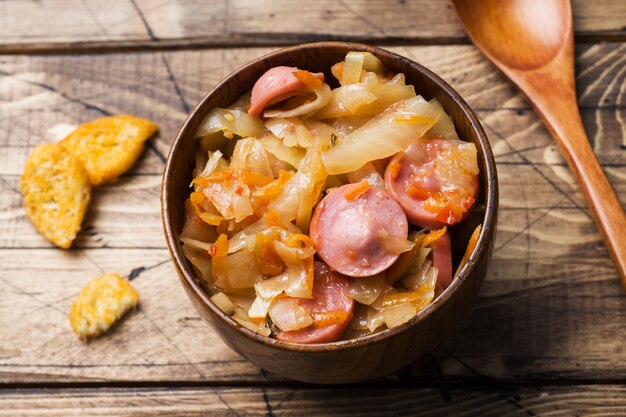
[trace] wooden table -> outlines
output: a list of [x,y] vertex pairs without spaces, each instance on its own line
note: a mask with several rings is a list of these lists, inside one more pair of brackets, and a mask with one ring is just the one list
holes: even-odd
[[[526,101],[466,39],[446,2],[425,0],[318,0],[309,2],[232,0],[3,0],[0,6],[0,416],[73,415],[349,416],[378,415],[626,415],[626,298],[580,191],[548,133]],[[259,369],[229,350],[191,308],[175,275],[162,235],[158,200],[164,158],[184,116],[219,79],[246,62],[286,44],[329,39],[355,40],[384,45],[433,69],[456,88],[476,110],[491,141],[498,164],[501,196],[497,242],[490,273],[472,310],[439,349],[398,374],[357,386],[316,387],[288,381]],[[130,113],[156,120],[161,130],[134,168],[116,184],[97,189],[86,222],[71,251],[53,248],[37,234],[25,217],[18,186],[26,155],[46,138],[47,129],[60,123],[76,123],[115,113]],[[609,179],[626,204],[626,2],[619,0],[573,0],[577,45],[578,95],[586,128]],[[67,316],[72,300],[86,281],[104,271],[130,276],[141,297],[141,307],[104,337],[82,345],[70,331]]]

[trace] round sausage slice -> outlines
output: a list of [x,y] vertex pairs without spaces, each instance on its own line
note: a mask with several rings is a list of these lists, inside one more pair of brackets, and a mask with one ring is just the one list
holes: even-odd
[[475,147],[472,143],[434,138],[426,138],[420,140],[392,158],[386,168],[384,178],[387,189],[403,208],[410,222],[421,227],[438,228],[459,222],[465,217],[475,201],[478,190],[478,167]]
[[[301,71],[295,67],[278,66],[266,71],[256,82],[253,87],[251,94],[251,105],[248,114],[258,117],[265,107],[290,97],[290,93],[293,93],[306,86],[293,75],[294,72]],[[315,73],[314,76],[323,81],[324,77],[324,73]]]
[[313,324],[305,328],[291,331],[279,331],[275,337],[280,340],[296,343],[323,343],[335,341],[341,337],[353,316],[354,308],[354,300],[345,295],[349,282],[347,278],[331,270],[323,262],[315,262],[315,274],[312,299],[297,298],[298,304],[309,312],[313,319]]
[[451,244],[449,232],[447,232],[433,242],[431,243],[432,251],[432,258],[433,266],[438,269],[437,285],[444,289],[448,287],[452,280],[452,267]]
[[318,255],[333,269],[345,275],[353,277],[362,277],[374,275],[386,269],[396,261],[400,253],[386,252],[381,243],[381,238],[384,234],[406,240],[408,232],[407,218],[399,204],[384,190],[369,186],[364,182],[353,184],[348,184],[331,190],[315,209],[310,226],[310,235],[314,242]]

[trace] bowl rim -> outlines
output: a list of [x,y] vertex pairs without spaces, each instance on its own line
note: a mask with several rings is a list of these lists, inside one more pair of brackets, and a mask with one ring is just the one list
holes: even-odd
[[[280,49],[264,55],[249,62],[226,76],[205,95],[189,114],[179,130],[168,154],[162,178],[161,199],[161,210],[163,227],[168,248],[181,282],[207,310],[229,327],[252,341],[271,347],[285,350],[316,353],[354,349],[377,343],[403,332],[425,320],[445,303],[463,284],[474,270],[477,260],[484,256],[490,243],[490,237],[494,235],[497,220],[498,184],[495,160],[487,135],[474,112],[460,95],[445,81],[426,67],[406,57],[379,47],[358,43],[334,41],[301,44]],[[241,325],[214,305],[209,296],[202,288],[183,254],[180,243],[175,237],[179,233],[173,228],[168,202],[170,178],[173,174],[172,155],[177,152],[190,125],[212,95],[225,86],[243,70],[265,60],[300,49],[334,48],[338,48],[371,52],[375,55],[398,61],[405,65],[413,66],[425,76],[429,78],[457,104],[467,118],[477,135],[486,168],[484,175],[487,181],[485,201],[485,210],[480,234],[477,243],[468,260],[461,270],[456,273],[451,284],[430,304],[409,321],[395,328],[347,340],[314,344],[306,344],[286,342],[257,334]]]

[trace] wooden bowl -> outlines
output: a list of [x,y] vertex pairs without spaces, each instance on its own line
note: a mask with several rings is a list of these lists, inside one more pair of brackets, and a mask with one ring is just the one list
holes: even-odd
[[[383,49],[365,45],[340,42],[321,42],[286,48],[253,61],[231,74],[211,90],[191,113],[183,125],[171,148],[165,168],[162,189],[162,217],[167,243],[178,274],[189,298],[201,316],[208,321],[231,348],[255,364],[281,376],[301,381],[316,383],[347,383],[361,381],[393,372],[407,365],[436,346],[457,323],[472,303],[485,277],[492,252],[495,231],[498,194],[496,168],[488,140],[476,116],[463,99],[444,81],[425,67],[406,58]],[[356,339],[311,345],[287,343],[258,335],[241,326],[212,304],[183,254],[179,238],[184,222],[184,202],[190,192],[189,186],[195,161],[194,156],[199,144],[194,135],[204,116],[214,107],[226,107],[252,88],[253,84],[266,70],[279,65],[294,66],[314,72],[324,72],[328,81],[334,80],[329,70],[332,64],[343,60],[347,52],[352,50],[368,51],[377,56],[391,71],[405,73],[407,84],[413,84],[417,93],[428,100],[436,97],[453,119],[460,137],[473,143],[477,146],[480,171],[480,191],[476,206],[484,209],[476,209],[466,221],[452,228],[453,260],[456,266],[465,250],[469,237],[476,225],[482,223],[482,230],[477,244],[468,262],[445,291],[413,319],[399,327]]]

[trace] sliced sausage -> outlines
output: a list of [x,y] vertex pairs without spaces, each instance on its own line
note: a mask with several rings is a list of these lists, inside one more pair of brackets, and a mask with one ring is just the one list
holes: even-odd
[[[251,94],[251,105],[248,114],[258,117],[266,106],[276,103],[277,99],[284,100],[290,97],[290,93],[294,93],[305,86],[302,82],[297,79],[292,73],[300,70],[295,67],[280,66],[272,68],[264,73],[256,82],[253,87]],[[322,81],[324,80],[324,73],[313,74]]]
[[354,308],[354,300],[348,297],[345,292],[349,284],[349,279],[331,270],[323,262],[315,262],[315,275],[313,289],[313,299],[298,298],[298,304],[308,310],[314,320],[312,325],[302,329],[291,331],[279,331],[275,337],[280,340],[297,343],[323,343],[335,341],[341,337],[353,316]]
[[433,138],[420,140],[404,151],[397,154],[388,163],[384,176],[387,190],[401,205],[411,223],[421,227],[438,228],[459,222],[466,216],[474,202],[478,191],[478,169],[475,150],[471,144],[464,142]]
[[452,267],[451,244],[449,233],[448,231],[431,244],[432,249],[432,258],[433,266],[438,269],[437,285],[444,289],[448,287],[452,281]]
[[370,276],[381,272],[393,264],[400,254],[387,252],[381,244],[381,232],[384,228],[388,234],[406,240],[408,232],[407,218],[399,204],[384,190],[370,186],[358,193],[353,193],[358,187],[362,187],[363,183],[343,185],[330,191],[315,209],[310,226],[310,235],[314,242],[318,255],[333,269],[345,275],[356,277]]

